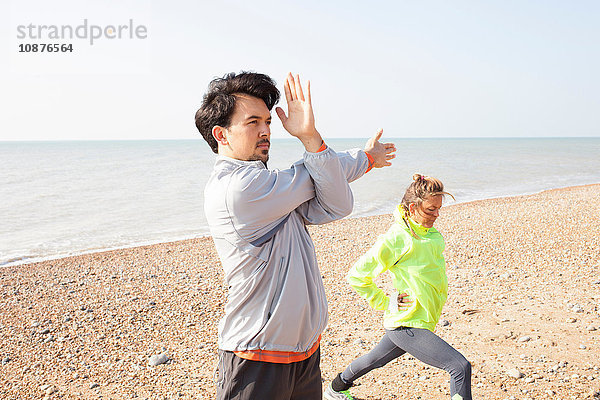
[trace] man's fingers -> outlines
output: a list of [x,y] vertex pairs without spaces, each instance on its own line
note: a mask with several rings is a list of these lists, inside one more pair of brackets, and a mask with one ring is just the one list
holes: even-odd
[[292,100],[292,98],[291,89],[289,83],[289,76],[285,81],[284,85],[284,89],[286,100],[289,104]]
[[284,110],[280,107],[276,107],[276,109],[275,110],[278,116],[284,125],[285,125],[286,122],[288,118],[287,117],[285,114]]
[[286,80],[286,84],[288,85],[290,92],[291,97],[291,101],[297,100],[298,96],[297,97],[296,87],[295,83],[294,78],[291,72],[289,72]]
[[307,83],[307,96],[308,104],[311,105],[312,105],[311,97],[311,93],[310,80],[308,80]]
[[305,99],[302,88],[300,80],[299,74],[296,74],[295,79],[295,83],[297,98],[302,101],[305,101]]
[[373,136],[374,141],[378,141],[381,137],[383,133],[383,129],[381,127],[374,136],[374,138]]

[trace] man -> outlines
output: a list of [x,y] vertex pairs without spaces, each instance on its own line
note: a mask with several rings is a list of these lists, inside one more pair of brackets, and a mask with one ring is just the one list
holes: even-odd
[[306,150],[303,160],[296,163],[288,170],[267,170],[270,146],[271,109],[279,100],[279,93],[272,79],[262,74],[241,72],[213,80],[196,115],[196,126],[217,156],[213,172],[205,188],[205,212],[213,239],[224,269],[229,294],[224,316],[219,324],[219,356],[217,387],[217,399],[321,399],[321,384],[319,342],[328,318],[326,296],[313,245],[305,225],[326,223],[347,216],[353,208],[353,197],[348,183],[364,175],[369,168],[388,166],[395,153],[395,145],[379,143],[381,131],[367,143],[366,149],[337,153],[325,144],[315,127],[309,81],[305,98],[298,76],[288,75],[284,87],[289,113],[277,106],[276,111],[286,130],[303,144]]

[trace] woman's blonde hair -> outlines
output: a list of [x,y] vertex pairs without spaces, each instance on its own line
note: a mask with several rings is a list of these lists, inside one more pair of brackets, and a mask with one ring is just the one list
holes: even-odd
[[427,197],[441,195],[448,195],[455,199],[450,193],[444,191],[444,185],[439,179],[423,175],[417,173],[413,175],[413,181],[406,190],[401,202],[403,207],[407,212],[409,209],[409,205],[413,203],[420,205]]
[[[444,191],[444,185],[439,179],[423,175],[417,173],[413,175],[413,182],[408,187],[401,201],[401,205],[405,211],[405,218],[410,214],[409,207],[411,203],[413,203],[420,207],[423,201],[428,197],[441,195],[442,196],[448,195],[455,199],[453,195]],[[406,218],[405,222],[410,229],[412,234],[415,235]]]

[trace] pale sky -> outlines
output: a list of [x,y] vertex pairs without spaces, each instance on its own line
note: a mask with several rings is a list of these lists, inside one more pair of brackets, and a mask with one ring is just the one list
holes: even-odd
[[[276,80],[280,89],[287,71],[298,72],[303,80],[311,79],[317,127],[324,137],[368,137],[382,126],[387,137],[491,137],[600,136],[600,1],[508,0],[474,1],[376,1],[366,2],[328,1],[184,1],[106,0],[13,0],[0,4],[0,108],[0,140],[201,139],[192,120],[210,80],[231,71],[250,70],[268,74]],[[93,46],[85,39],[18,39],[18,25],[82,25],[86,18],[89,25],[105,26],[133,23],[147,27],[147,38],[98,39]],[[19,53],[19,44],[40,43],[72,43],[73,53]],[[287,137],[278,120],[273,125],[273,137]]]

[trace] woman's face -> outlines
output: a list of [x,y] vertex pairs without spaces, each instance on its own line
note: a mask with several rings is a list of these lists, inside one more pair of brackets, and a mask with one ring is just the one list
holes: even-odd
[[432,228],[436,220],[439,216],[439,211],[442,206],[443,196],[441,195],[434,196],[430,196],[426,198],[422,201],[420,206],[412,202],[409,207],[410,215],[412,219],[421,225],[426,228]]

